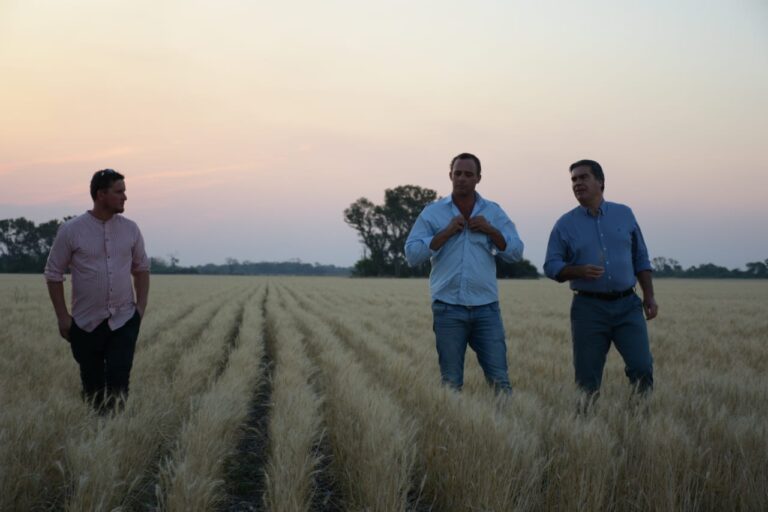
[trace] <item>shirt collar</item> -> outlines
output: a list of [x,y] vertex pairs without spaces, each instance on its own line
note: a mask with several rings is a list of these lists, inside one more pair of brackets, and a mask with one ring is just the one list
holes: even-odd
[[[486,201],[480,194],[479,192],[475,191],[476,199],[476,204],[475,202],[476,207],[479,205],[483,205]],[[442,204],[452,205],[452,195],[449,194],[438,201]]]
[[[604,216],[606,213],[607,208],[607,204],[605,200],[603,198],[598,208],[598,216]],[[578,207],[584,214],[585,215],[589,217],[592,217],[589,211],[588,207],[587,207],[580,205]]]
[[101,225],[108,224],[112,223],[115,219],[118,214],[113,215],[109,220],[105,221],[102,220],[93,215],[91,211],[87,210],[85,214],[86,216],[92,220],[92,221]]

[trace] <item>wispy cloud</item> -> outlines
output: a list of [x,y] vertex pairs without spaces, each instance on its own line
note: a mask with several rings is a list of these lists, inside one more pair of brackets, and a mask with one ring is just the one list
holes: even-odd
[[253,164],[233,164],[229,165],[219,166],[209,168],[197,169],[188,169],[164,170],[140,174],[143,181],[153,181],[172,180],[182,178],[204,177],[219,174],[225,172],[233,172],[237,173],[247,171],[253,168]]
[[98,161],[112,159],[119,156],[123,156],[135,154],[139,152],[138,148],[127,146],[121,146],[100,150],[96,150],[92,152],[84,154],[74,154],[46,157],[37,159],[13,162],[0,162],[0,175],[23,170],[33,167],[44,166],[55,166]]

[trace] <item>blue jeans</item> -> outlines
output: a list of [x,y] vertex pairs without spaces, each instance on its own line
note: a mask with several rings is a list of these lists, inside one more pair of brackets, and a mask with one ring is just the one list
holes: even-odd
[[442,382],[457,390],[461,390],[463,383],[464,361],[467,344],[474,350],[488,382],[497,392],[511,392],[511,386],[509,381],[506,354],[505,336],[498,301],[482,306],[462,306],[435,301],[432,305],[434,322],[433,327],[436,337],[436,344],[439,360]]
[[588,393],[596,393],[600,387],[607,354],[613,341],[625,364],[625,372],[631,384],[640,392],[650,391],[653,386],[653,362],[650,350],[646,322],[643,316],[642,300],[636,295],[632,294],[616,300],[604,300],[599,298],[575,295],[571,307],[571,321],[575,375],[575,380],[579,387]]

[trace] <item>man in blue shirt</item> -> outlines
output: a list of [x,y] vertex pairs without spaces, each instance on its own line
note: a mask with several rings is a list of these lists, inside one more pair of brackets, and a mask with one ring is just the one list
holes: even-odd
[[[612,341],[625,362],[625,373],[636,390],[642,393],[650,391],[653,385],[653,366],[645,319],[650,320],[657,316],[658,310],[654,295],[648,252],[640,229],[630,208],[624,205],[605,201],[603,197],[605,178],[601,166],[593,160],[582,160],[570,165],[572,189],[580,205],[562,216],[556,223],[550,235],[544,267],[547,276],[559,282],[569,281],[574,294],[570,311],[576,384],[590,396],[596,397],[601,384],[606,356]],[[638,281],[643,292],[643,301],[635,293],[634,288]]]
[[449,176],[452,184],[452,195],[438,200],[425,208],[416,221],[405,244],[406,259],[412,267],[431,259],[430,285],[436,342],[442,382],[457,390],[461,390],[463,383],[464,360],[467,343],[474,350],[488,382],[496,392],[511,393],[507,366],[505,336],[499,309],[495,258],[497,254],[510,263],[522,259],[523,245],[512,222],[498,204],[484,199],[474,190],[481,179],[481,165],[477,156],[464,152],[451,160]]

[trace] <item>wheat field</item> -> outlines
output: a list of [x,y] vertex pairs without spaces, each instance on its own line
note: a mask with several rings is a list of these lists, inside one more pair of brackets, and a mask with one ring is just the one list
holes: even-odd
[[486,385],[474,355],[468,353],[464,389],[460,395],[440,387],[426,280],[361,280],[334,278],[155,276],[132,370],[130,397],[123,413],[101,418],[79,399],[79,375],[67,343],[59,337],[42,276],[0,275],[0,510],[271,510],[435,511],[592,510],[767,510],[768,501],[768,282],[657,280],[660,317],[649,324],[657,387],[647,402],[633,400],[616,350],[609,353],[601,399],[588,415],[576,415],[578,395],[574,389],[568,317],[570,296],[565,286],[543,280],[500,282],[500,299],[507,336],[512,398],[496,398]]

